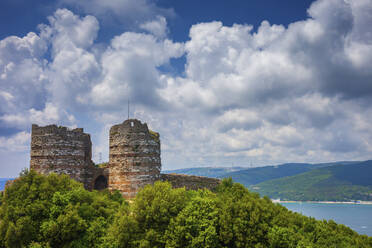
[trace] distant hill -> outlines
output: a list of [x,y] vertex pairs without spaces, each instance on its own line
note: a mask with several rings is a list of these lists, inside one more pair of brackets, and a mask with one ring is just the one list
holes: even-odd
[[309,164],[299,163],[292,163],[290,164],[284,164],[276,166],[269,166],[252,168],[239,171],[230,172],[221,176],[224,178],[231,177],[234,181],[242,184],[248,186],[269,180],[299,174],[311,170],[313,165]]
[[338,164],[315,169],[297,175],[266,181],[250,187],[250,189],[257,191],[262,195],[266,195],[272,198],[280,198],[281,200],[320,201],[339,201],[362,200],[372,200],[372,160],[363,162]]
[[4,190],[5,185],[8,180],[12,180],[15,178],[0,178],[0,191]]
[[170,173],[175,173],[191,175],[211,177],[220,178],[226,178],[231,177],[234,181],[242,184],[247,187],[251,185],[260,183],[269,180],[295,175],[309,171],[313,169],[329,166],[341,164],[351,164],[360,163],[359,161],[355,162],[343,161],[342,162],[324,163],[317,164],[299,163],[290,163],[273,166],[274,165],[269,166],[257,167],[252,168],[240,167],[207,167],[191,168],[175,170],[169,170],[163,172]]
[[221,178],[228,173],[232,172],[239,171],[246,169],[246,167],[198,167],[196,168],[189,168],[173,170],[166,170],[161,172],[166,173],[174,173],[181,174],[198,176],[202,176],[216,178]]

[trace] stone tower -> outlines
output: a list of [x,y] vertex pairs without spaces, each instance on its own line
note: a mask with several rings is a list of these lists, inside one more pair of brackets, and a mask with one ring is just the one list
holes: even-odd
[[84,184],[84,187],[89,190],[95,189],[100,190],[108,188],[110,190],[119,190],[126,199],[135,197],[138,191],[146,185],[151,184],[158,180],[170,182],[174,188],[183,187],[190,189],[195,189],[206,188],[213,189],[217,187],[220,182],[218,179],[174,174],[161,174],[160,143],[159,134],[148,129],[147,124],[135,119],[129,119],[118,125],[111,127],[110,132],[110,140],[109,161],[108,165],[103,167],[95,166],[91,159],[92,144],[89,134],[83,132],[82,128],[71,129],[54,125],[40,127],[37,125],[32,125],[31,143],[31,152],[30,169],[34,170],[42,174],[56,173],[59,174],[67,174],[72,178]]
[[78,128],[71,130],[65,127],[58,127],[55,125],[51,125],[43,127],[34,124],[32,125],[31,146],[31,153],[30,168],[42,174],[48,174],[53,172],[59,174],[65,174],[69,175],[76,180],[83,183],[87,188],[91,188],[89,179],[87,181],[87,168],[91,168],[94,167],[91,158],[91,148],[92,144],[89,134],[84,133],[82,128]]
[[109,179],[108,186],[110,190],[119,190],[125,198],[133,198],[141,188],[148,184],[153,184],[156,180],[160,180],[161,163],[160,152],[160,143],[159,134],[148,129],[147,124],[142,124],[138,119],[128,119],[121,124],[111,127],[109,140],[110,144],[109,151]]

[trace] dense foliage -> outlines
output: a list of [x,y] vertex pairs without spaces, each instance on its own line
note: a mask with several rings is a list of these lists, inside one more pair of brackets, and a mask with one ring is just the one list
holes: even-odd
[[224,179],[215,193],[207,190],[188,191],[183,188],[174,190],[169,183],[159,182],[145,187],[129,205],[118,193],[87,191],[79,184],[65,176],[50,175],[44,176],[31,171],[24,174],[5,190],[0,199],[0,247],[104,247],[108,248],[131,247],[194,247],[227,247],[231,248],[248,247],[372,247],[372,237],[358,234],[343,225],[339,225],[331,221],[319,221],[289,211],[284,207],[273,203],[267,198],[260,198],[258,194],[250,192],[242,185],[233,183],[231,179]]
[[283,200],[316,201],[339,201],[362,200],[372,201],[372,161],[366,161],[361,163],[330,166],[312,170],[308,172],[297,175],[264,182],[254,186],[252,189],[257,190],[260,194],[268,196],[272,198],[279,198]]
[[112,222],[114,214],[124,202],[119,193],[99,192],[90,192],[85,190],[82,185],[71,179],[65,175],[58,175],[52,174],[48,176],[40,175],[32,171],[31,172],[25,171],[18,179],[14,180],[13,184],[5,190],[1,197],[0,218],[0,247],[76,247],[99,247],[101,243],[100,239],[106,234],[106,230]]

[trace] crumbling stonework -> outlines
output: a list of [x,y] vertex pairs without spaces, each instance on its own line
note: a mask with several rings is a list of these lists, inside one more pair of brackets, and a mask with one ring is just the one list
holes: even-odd
[[89,134],[84,133],[82,128],[79,128],[71,130],[65,127],[58,127],[55,125],[51,125],[44,127],[40,127],[37,125],[32,125],[31,148],[31,153],[30,168],[40,173],[47,174],[54,172],[60,174],[64,173],[69,175],[76,180],[83,183],[88,188],[90,183],[87,179],[87,174],[90,168],[94,170],[95,168],[91,159],[91,147],[92,145]]
[[125,198],[133,198],[141,188],[148,184],[153,184],[156,180],[170,181],[174,187],[184,187],[191,189],[207,188],[212,189],[217,186],[220,180],[209,178],[192,176],[169,174],[160,174],[161,169],[160,146],[159,134],[148,129],[147,124],[135,119],[129,119],[120,124],[111,127],[109,139],[110,143],[109,158],[108,166],[104,168],[99,168],[95,166],[91,159],[92,154],[91,149],[92,145],[89,134],[84,133],[82,128],[79,128],[71,130],[65,127],[59,127],[52,125],[41,127],[37,125],[32,125],[31,143],[31,155],[30,168],[40,173],[45,174],[53,173],[70,175],[70,177],[84,184],[85,188],[89,190],[95,189],[99,190],[107,188],[110,190],[119,190]]
[[142,124],[140,121],[133,119],[129,119],[121,124],[111,127],[110,131],[109,170],[109,190],[118,189],[127,198],[131,198],[135,196],[138,191],[147,184],[153,184],[155,181],[160,179],[161,162],[160,155],[160,143],[159,134],[154,132],[150,132],[146,123]]
[[197,176],[185,175],[181,174],[177,174],[171,173],[173,174],[161,174],[161,180],[170,182],[174,188],[180,188],[184,187],[189,190],[197,190],[203,188],[205,188],[211,190],[211,191],[215,190],[220,183],[222,181],[218,180],[220,179]]

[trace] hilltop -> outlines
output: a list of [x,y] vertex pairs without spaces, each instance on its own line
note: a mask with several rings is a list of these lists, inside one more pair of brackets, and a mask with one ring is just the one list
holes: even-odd
[[242,184],[252,190],[258,192],[262,195],[266,195],[272,198],[279,198],[283,200],[340,201],[363,200],[372,200],[372,161],[367,161],[363,162],[357,161],[339,161],[341,162],[321,163],[317,164],[301,163],[290,163],[273,166],[274,165],[252,168],[238,167],[222,168],[208,167],[183,169],[172,171],[166,171],[170,173],[175,172],[184,174],[214,177],[222,179],[231,177],[234,181]]
[[250,187],[252,189],[258,192],[262,195],[266,195],[272,198],[279,198],[283,200],[316,201],[342,201],[361,200],[372,201],[372,160],[353,164],[340,164],[314,169],[310,171],[296,175],[267,181],[258,184]]
[[261,198],[257,193],[251,192],[241,184],[233,183],[231,179],[224,179],[215,191],[203,190],[194,191],[183,188],[174,189],[169,182],[157,182],[153,185],[147,185],[129,202],[124,199],[118,191],[86,191],[83,185],[65,175],[52,174],[48,175],[37,174],[35,171],[25,172],[0,194],[0,247],[12,248],[23,247],[35,248],[50,247],[72,247],[119,248],[156,247],[161,248],[214,247],[218,248],[227,247],[235,248],[244,247],[335,247],[366,248],[372,246],[372,237],[358,234],[346,226],[337,224],[333,221],[320,221],[290,211],[279,204],[272,203],[268,197]]
[[220,178],[227,178],[231,177],[234,181],[242,184],[247,187],[256,184],[269,180],[291,176],[310,171],[310,170],[334,165],[339,165],[354,164],[361,163],[358,161],[338,161],[340,162],[322,163],[315,164],[305,163],[288,163],[277,165],[271,165],[251,168],[243,167],[202,167],[190,168],[174,170],[168,170],[163,172],[168,173],[174,173],[190,175],[211,177]]

